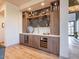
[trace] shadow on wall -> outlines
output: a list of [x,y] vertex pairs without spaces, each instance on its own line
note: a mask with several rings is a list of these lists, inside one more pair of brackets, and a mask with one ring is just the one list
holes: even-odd
[[3,40],[4,40],[4,17],[0,15],[0,39]]

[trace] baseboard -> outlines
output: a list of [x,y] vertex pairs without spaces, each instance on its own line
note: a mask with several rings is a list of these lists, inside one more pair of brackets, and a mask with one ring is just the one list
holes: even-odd
[[70,58],[62,57],[62,56],[58,59],[68,59]]
[[7,49],[7,47],[11,47],[17,45],[19,45],[19,43],[16,44],[5,46]]

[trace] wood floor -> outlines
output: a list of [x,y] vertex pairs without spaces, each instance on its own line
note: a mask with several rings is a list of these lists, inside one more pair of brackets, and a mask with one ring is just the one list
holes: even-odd
[[69,59],[79,59],[79,39],[77,39],[73,37],[69,37]]
[[16,46],[6,48],[5,57],[5,59],[57,59],[59,58],[55,55],[47,53],[43,51],[32,48],[20,45],[16,45]]

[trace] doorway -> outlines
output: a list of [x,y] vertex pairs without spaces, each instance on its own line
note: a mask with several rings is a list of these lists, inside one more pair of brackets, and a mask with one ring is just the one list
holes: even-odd
[[[69,0],[69,16],[68,29],[68,33],[69,47],[69,59],[78,59],[79,57],[79,11],[78,13],[79,10],[77,9],[79,4],[79,2],[76,0]],[[75,8],[76,6],[77,8]],[[72,9],[73,9],[73,10],[72,11]]]

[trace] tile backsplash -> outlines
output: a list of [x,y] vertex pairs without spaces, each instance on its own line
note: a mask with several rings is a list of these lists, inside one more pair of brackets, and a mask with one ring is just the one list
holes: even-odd
[[34,30],[34,32],[32,33],[37,34],[46,34],[50,33],[50,27],[35,27]]

